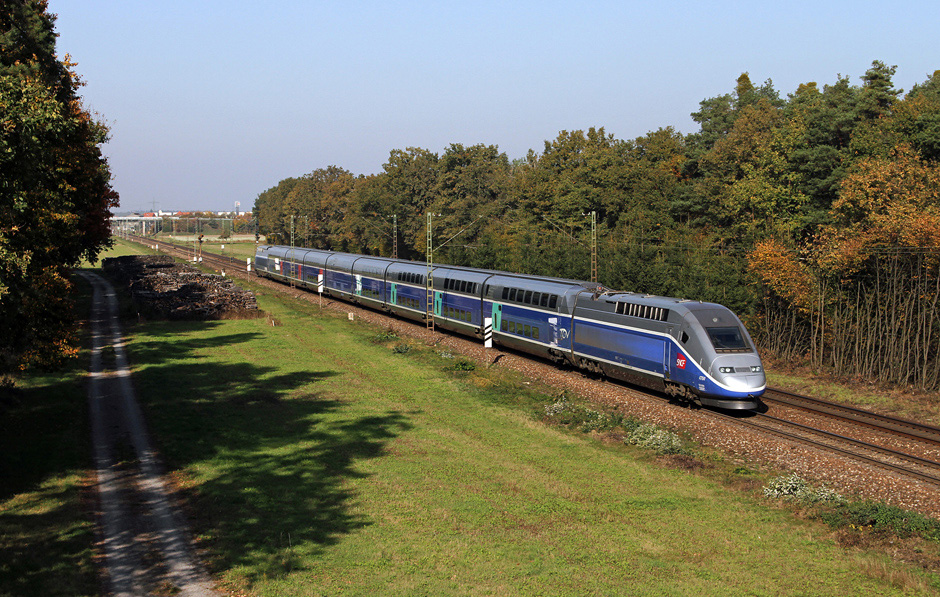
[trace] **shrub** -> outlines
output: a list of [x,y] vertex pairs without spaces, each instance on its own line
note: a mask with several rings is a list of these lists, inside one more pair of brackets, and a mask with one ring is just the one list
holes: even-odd
[[584,433],[595,431],[607,431],[626,424],[623,415],[604,413],[569,401],[567,393],[563,393],[554,403],[544,406],[545,415],[562,425],[575,427],[580,431]]
[[940,522],[918,513],[904,510],[898,507],[871,501],[861,501],[859,502],[844,502],[831,511],[821,515],[822,520],[833,527],[850,526],[871,528],[878,531],[888,531],[902,537],[916,536],[940,542]]
[[808,482],[798,475],[794,473],[789,475],[780,476],[773,479],[763,488],[763,495],[772,498],[779,498],[796,501],[803,503],[824,503],[837,504],[843,502],[844,498],[836,492],[827,488],[813,488]]
[[625,441],[625,443],[655,450],[660,455],[678,454],[691,455],[691,451],[677,434],[650,424],[643,423],[637,426],[629,435]]
[[398,344],[392,349],[395,354],[406,354],[411,351],[411,346],[407,344]]

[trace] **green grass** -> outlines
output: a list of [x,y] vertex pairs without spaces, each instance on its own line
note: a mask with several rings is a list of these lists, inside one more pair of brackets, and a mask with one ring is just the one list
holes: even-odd
[[[88,352],[84,352],[58,372],[34,373],[18,380],[17,388],[7,394],[0,393],[0,542],[0,595],[93,595],[97,593],[97,577],[93,559],[94,525],[89,504],[88,477],[91,466],[86,391],[83,374],[88,364]],[[82,289],[78,309],[88,311],[90,288],[79,280]]]
[[[579,432],[629,424],[574,401],[552,418],[544,410],[560,401],[549,389],[521,384],[506,371],[461,365],[460,360],[417,343],[261,290],[258,301],[272,318],[246,321],[128,323],[136,386],[158,446],[181,493],[210,569],[231,589],[259,595],[430,595],[435,594],[562,595],[898,595],[930,592],[937,578],[879,556],[838,548],[824,524],[802,521],[762,500],[727,488],[720,478],[663,467],[653,452]],[[79,595],[96,593],[89,500],[81,491],[90,463],[81,361],[73,369],[24,381],[18,407],[1,412],[0,595]],[[846,512],[851,524],[904,516],[876,509]],[[728,475],[751,479],[755,474],[742,468]],[[137,251],[121,243],[116,251]]]
[[[15,391],[0,395],[0,508],[0,595],[93,595],[98,593],[98,578],[93,558],[95,537],[93,516],[92,471],[85,379],[89,358],[87,328],[82,330],[84,349],[61,370],[50,372],[32,372],[18,379]],[[78,288],[76,312],[84,315],[90,312],[90,286],[77,276],[72,279]],[[107,257],[148,252],[138,245],[117,241],[116,246],[101,256]]]
[[[532,404],[550,405],[556,398],[537,394],[498,371],[453,370],[453,362],[418,344],[405,355],[394,350],[407,341],[393,337],[377,341],[380,331],[262,292],[258,301],[281,325],[274,327],[264,320],[193,323],[149,323],[135,328],[131,345],[139,393],[176,481],[188,497],[201,546],[208,551],[211,569],[231,587],[264,595],[378,594],[385,595],[479,594],[784,595],[905,594],[883,571],[894,564],[861,562],[828,541],[823,525],[803,522],[712,480],[655,464],[650,452],[622,445],[604,445],[585,435],[544,424],[532,416]],[[927,580],[915,574],[914,586],[926,587]]]

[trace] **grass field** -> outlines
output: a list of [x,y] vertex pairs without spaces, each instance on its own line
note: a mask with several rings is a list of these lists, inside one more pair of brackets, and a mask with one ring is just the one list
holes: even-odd
[[485,594],[786,595],[901,594],[905,591],[862,573],[893,566],[864,556],[848,555],[826,538],[826,531],[694,475],[656,465],[648,453],[623,446],[611,446],[540,424],[531,414],[531,404],[553,402],[498,371],[446,372],[452,361],[421,345],[402,355],[404,340],[384,338],[379,331],[261,291],[258,300],[279,325],[260,320],[210,323],[150,323],[136,329],[131,347],[140,393],[176,480],[189,496],[200,542],[211,556],[211,569],[232,587],[264,595],[378,594],[383,595]]
[[[828,529],[730,489],[714,479],[663,466],[651,452],[544,425],[537,413],[556,398],[497,369],[461,371],[453,358],[305,303],[294,303],[259,288],[258,298],[269,319],[211,322],[156,322],[128,324],[135,383],[157,444],[183,497],[209,568],[232,591],[263,595],[892,595],[931,593],[935,578],[875,555],[843,551],[831,539]],[[39,577],[58,574],[66,595],[92,593],[91,526],[83,515],[78,488],[88,459],[83,388],[74,369],[54,379],[35,378],[31,427],[1,445],[14,453],[39,452],[3,463],[17,484],[5,487],[0,509],[4,558],[0,564],[0,594],[57,594],[21,589],[50,586]],[[15,575],[28,573],[35,584],[16,584]],[[46,403],[60,392],[68,397]]]

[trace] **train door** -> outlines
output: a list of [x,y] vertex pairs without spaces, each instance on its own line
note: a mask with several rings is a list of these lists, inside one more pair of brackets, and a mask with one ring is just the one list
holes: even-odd
[[356,273],[355,278],[355,295],[361,296],[362,292],[362,276]]
[[434,316],[441,317],[442,311],[443,296],[441,292],[434,292],[434,306],[433,304],[434,311]]
[[391,290],[390,303],[394,305],[397,305],[397,287],[398,287],[397,283],[391,283]]
[[557,347],[559,342],[559,338],[558,317],[549,317],[548,322],[550,330],[550,346]]
[[492,323],[494,332],[497,332],[501,330],[501,325],[502,305],[494,302],[492,305]]
[[672,326],[667,326],[667,331],[668,339],[665,340],[663,344],[663,372],[665,380],[670,380],[671,378],[672,353],[671,349],[672,343],[670,339],[672,338],[673,330]]

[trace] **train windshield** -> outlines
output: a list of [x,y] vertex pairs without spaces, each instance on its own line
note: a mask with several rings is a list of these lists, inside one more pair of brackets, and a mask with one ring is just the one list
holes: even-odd
[[739,327],[716,327],[706,328],[706,331],[716,351],[720,353],[741,352],[750,352],[750,348],[742,332]]

